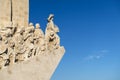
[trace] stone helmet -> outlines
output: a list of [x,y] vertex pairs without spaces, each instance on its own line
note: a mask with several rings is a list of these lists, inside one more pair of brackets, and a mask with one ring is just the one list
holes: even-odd
[[40,24],[38,22],[36,25],[36,29],[39,29],[40,28]]
[[29,26],[33,26],[33,23],[30,23]]
[[48,20],[49,23],[52,19],[53,21],[54,14],[50,14],[47,20]]

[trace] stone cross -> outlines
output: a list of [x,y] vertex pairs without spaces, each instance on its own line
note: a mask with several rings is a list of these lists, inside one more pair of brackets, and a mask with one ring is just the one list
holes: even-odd
[[26,27],[28,26],[29,18],[29,0],[0,0],[0,25],[5,26],[11,23],[12,22],[14,24],[19,24],[17,25]]

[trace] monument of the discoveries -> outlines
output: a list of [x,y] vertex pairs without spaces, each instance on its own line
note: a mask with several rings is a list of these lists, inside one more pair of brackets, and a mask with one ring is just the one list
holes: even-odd
[[59,28],[55,25],[53,21],[54,15],[52,14],[50,14],[47,20],[48,21],[45,33],[40,29],[40,25],[37,23],[35,26],[31,23],[29,23],[29,0],[0,0],[0,80],[50,80],[51,77],[56,68],[60,61],[65,51],[64,47],[60,46],[60,39],[58,35],[56,34],[59,32]]

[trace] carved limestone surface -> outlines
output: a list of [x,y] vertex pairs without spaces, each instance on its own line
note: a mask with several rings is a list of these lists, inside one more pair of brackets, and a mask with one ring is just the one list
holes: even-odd
[[47,48],[47,49],[52,50],[56,49],[60,47],[60,39],[58,35],[56,34],[59,32],[59,28],[55,25],[53,21],[54,15],[52,14],[50,14],[48,18],[48,22],[47,27],[45,33],[45,37]]
[[60,48],[60,39],[58,35],[56,34],[59,32],[59,28],[55,25],[53,21],[54,15],[52,14],[50,14],[48,18],[48,21],[45,33],[41,30],[40,25],[38,22],[34,27],[33,23],[30,23],[29,26],[25,27],[20,26],[14,23],[12,23],[8,25],[3,28],[0,28],[0,69],[2,69],[14,64],[17,63],[25,61],[33,57],[37,56],[41,54],[45,54],[46,50],[48,52],[50,52]]
[[2,25],[4,27],[10,23],[11,22],[16,23],[20,26],[27,26],[29,21],[28,19],[29,17],[28,13],[29,15],[29,0],[0,0],[0,25]]
[[54,14],[50,14],[48,18],[47,19],[48,22],[47,25],[45,32],[43,32],[39,23],[38,23],[34,25],[33,23],[29,23],[29,0],[0,0],[0,80],[50,80],[51,77],[61,59],[65,52],[65,50],[63,46],[60,46],[60,38],[57,33],[59,32],[59,29],[57,25],[55,25],[53,20],[54,18]]
[[64,54],[65,50],[63,46],[60,46],[60,38],[57,33],[59,32],[59,29],[57,25],[55,25],[53,20],[54,18],[54,14],[50,14],[48,18],[47,19],[48,22],[47,25],[45,32],[43,32],[39,23],[38,23],[34,25],[33,23],[29,23],[29,0],[0,0],[0,80],[50,80],[50,78],[52,75],[58,64]]

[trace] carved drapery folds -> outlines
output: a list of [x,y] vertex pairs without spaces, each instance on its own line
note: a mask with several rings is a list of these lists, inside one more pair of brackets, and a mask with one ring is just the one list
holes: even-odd
[[46,51],[51,51],[55,49],[58,49],[60,46],[60,39],[58,35],[56,34],[59,32],[59,28],[54,24],[53,19],[54,15],[53,14],[50,14],[49,18],[48,16],[48,20],[47,27],[44,35],[43,31],[40,29],[40,25],[37,23],[34,28],[33,23],[30,23],[28,27],[23,27],[18,25],[14,23],[10,23],[8,26],[1,28],[0,26],[0,69],[1,69],[10,65],[13,65],[15,63],[25,61],[32,57],[36,56],[40,54],[42,54]]
[[60,39],[58,35],[56,34],[59,32],[59,28],[55,25],[53,21],[54,15],[52,14],[50,14],[48,18],[48,22],[47,27],[45,33],[45,39],[48,51],[49,50],[51,50],[59,48],[60,44]]

